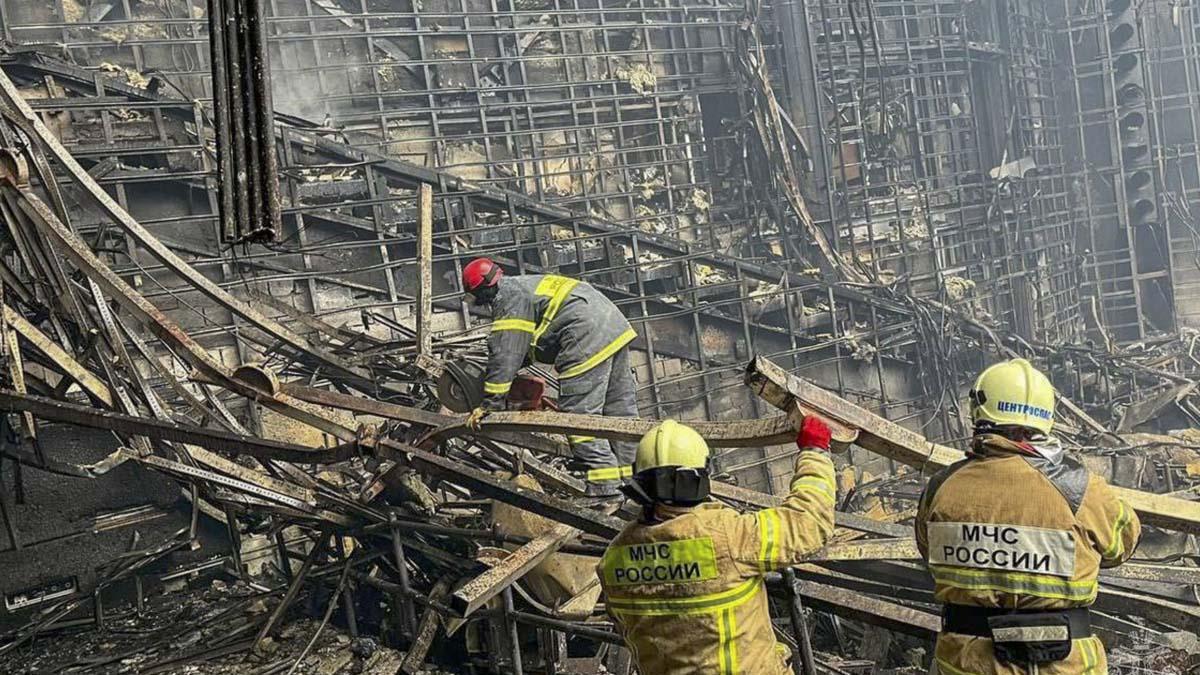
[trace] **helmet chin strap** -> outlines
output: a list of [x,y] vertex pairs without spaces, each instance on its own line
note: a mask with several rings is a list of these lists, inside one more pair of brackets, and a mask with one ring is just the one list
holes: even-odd
[[639,505],[645,507],[653,507],[655,503],[653,499],[644,489],[638,481],[628,481],[622,484],[619,489],[625,496]]

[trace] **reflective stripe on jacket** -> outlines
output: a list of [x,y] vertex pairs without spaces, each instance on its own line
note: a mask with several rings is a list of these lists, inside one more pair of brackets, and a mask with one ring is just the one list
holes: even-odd
[[1141,533],[1136,513],[1113,493],[1106,482],[1067,456],[1055,465],[1011,449],[1011,441],[990,435],[977,440],[977,448],[984,453],[955,464],[932,478],[922,496],[915,524],[917,542],[934,578],[936,598],[941,602],[976,606],[1052,609],[1090,605],[1095,600],[1099,567],[1119,565],[1130,557]]
[[488,340],[489,360],[483,391],[491,404],[501,402],[526,359],[554,364],[560,379],[578,377],[600,364],[634,339],[636,334],[626,318],[613,303],[587,283],[556,275],[522,275],[502,278],[492,308],[493,315],[492,330]]
[[[921,497],[915,523],[916,541],[934,579],[936,599],[943,603],[985,607],[1050,610],[1091,605],[1097,596],[1099,568],[1120,565],[1132,555],[1140,536],[1140,524],[1135,512],[1115,495],[1104,479],[1091,473],[1073,458],[1057,455],[1054,460],[1024,452],[1020,446],[998,435],[976,436],[973,455],[932,477]],[[938,641],[935,658],[940,672],[952,675],[984,675],[1023,672],[993,661],[991,640],[943,632]],[[1039,666],[1042,675],[1060,675],[1105,672],[1103,649],[1098,640],[1079,636],[1068,659]]]
[[630,524],[609,546],[598,568],[608,612],[613,616],[642,673],[661,675],[718,674],[783,675],[790,672],[777,645],[770,620],[763,574],[795,562],[823,546],[834,529],[834,466],[826,453],[809,450],[799,454],[789,496],[781,506],[743,515],[721,504],[709,503],[693,508],[658,507],[662,522]]

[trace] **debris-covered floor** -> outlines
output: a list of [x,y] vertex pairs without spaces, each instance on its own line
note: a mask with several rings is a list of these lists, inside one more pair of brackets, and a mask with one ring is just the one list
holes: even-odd
[[[185,673],[225,675],[260,673],[395,674],[406,654],[380,645],[373,637],[350,637],[341,625],[322,621],[323,615],[307,597],[299,599],[302,610],[273,637],[263,641],[254,652],[239,648],[245,639],[245,628],[270,611],[270,594],[247,585],[206,579],[208,589],[178,589],[145,598],[141,610],[135,605],[114,608],[101,627],[89,627],[39,639],[36,644],[9,657],[0,669],[4,673],[110,672],[115,673]],[[438,673],[432,665],[423,672]]]

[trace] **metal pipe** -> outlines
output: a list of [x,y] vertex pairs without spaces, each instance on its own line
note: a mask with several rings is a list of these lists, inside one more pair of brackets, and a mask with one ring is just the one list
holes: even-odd
[[236,228],[233,196],[235,192],[222,185],[225,178],[233,175],[233,151],[231,143],[231,135],[226,131],[230,129],[230,87],[225,59],[225,20],[223,3],[219,0],[211,0],[208,4],[209,41],[213,100],[213,117],[217,131],[215,135],[217,168],[216,175],[219,204],[218,211],[223,239],[233,238]]
[[511,585],[503,590],[503,617],[506,627],[506,633],[509,642],[511,663],[514,675],[523,675],[523,669],[518,622],[513,616],[514,605]]
[[792,567],[784,568],[783,575],[790,596],[789,611],[793,630],[800,651],[800,655],[793,655],[793,669],[796,675],[817,675],[807,620],[801,597],[795,572]]
[[395,512],[389,512],[389,522],[394,560],[396,565],[402,593],[400,599],[403,622],[408,637],[414,637],[416,633],[416,620],[414,608],[411,599],[412,592],[407,567],[407,561],[403,546],[400,540],[398,522]]
[[615,645],[625,646],[624,640],[617,634],[565,621],[519,611],[513,611],[508,614],[518,622],[543,627],[550,628],[571,634]]

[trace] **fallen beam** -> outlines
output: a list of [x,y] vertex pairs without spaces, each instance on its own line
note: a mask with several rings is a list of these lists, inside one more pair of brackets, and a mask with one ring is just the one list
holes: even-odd
[[451,598],[451,606],[462,617],[468,617],[487,602],[519,579],[568,542],[579,536],[580,531],[568,525],[557,524],[543,534],[512,552],[511,554],[483,573],[454,592]]
[[[481,420],[482,433],[497,431],[558,433],[568,435],[591,435],[612,440],[637,441],[661,421],[652,419],[611,417],[542,411],[493,412]],[[786,415],[760,420],[741,420],[721,422],[687,422],[713,447],[761,447],[794,442],[796,432]],[[458,416],[455,424],[438,428],[418,441],[420,447],[432,447],[449,439],[477,433],[465,426],[466,415]]]
[[1100,570],[1100,577],[1185,585],[1200,585],[1200,568],[1144,563],[1126,563],[1118,567]]
[[[302,401],[361,414],[376,416],[434,429],[457,424],[461,421],[459,417],[348,394],[288,382],[281,384],[281,392]],[[538,434],[491,431],[482,435],[498,442],[522,446],[536,451],[565,456],[571,454],[566,443]]]
[[[441,623],[441,616],[435,607],[429,605],[423,612],[415,635],[400,666],[400,672],[406,675],[414,675],[425,669],[425,661]],[[429,598],[436,602],[441,601],[449,591],[450,585],[448,579],[440,579],[429,593]]]
[[333,448],[313,448],[237,434],[214,428],[198,427],[155,418],[133,416],[7,390],[0,390],[0,410],[8,412],[26,412],[41,419],[112,431],[120,434],[142,436],[158,440],[188,444],[236,454],[244,454],[262,459],[273,459],[290,462],[323,464],[344,461],[357,455],[352,446],[346,445]]
[[[742,487],[720,482],[712,482],[711,487],[712,495],[720,499],[759,509],[773,508],[783,503],[783,497],[757,491]],[[836,524],[849,529],[887,537],[904,537],[912,534],[911,527],[876,520],[855,514],[839,511],[835,515]]]
[[416,339],[418,356],[432,357],[432,340],[431,323],[432,319],[433,217],[433,192],[430,184],[422,184],[419,188],[419,210],[417,248],[418,275],[416,313]]
[[[21,211],[35,224],[40,234],[50,240],[56,253],[66,258],[89,279],[93,281],[154,334],[173,348],[180,358],[223,387],[260,403],[282,414],[310,425],[343,441],[352,441],[355,437],[354,431],[343,427],[319,411],[280,392],[266,391],[238,378],[164,313],[134,289],[105,263],[99,259],[87,244],[61,222],[51,209],[30,189],[17,183],[11,174],[3,174],[8,184],[2,189],[14,192]],[[0,86],[8,81],[0,76]]]
[[466,465],[461,462],[426,451],[416,447],[382,439],[376,449],[377,455],[399,463],[390,471],[396,471],[407,465],[423,473],[434,474],[484,496],[551,519],[605,539],[610,539],[620,532],[624,525],[623,521],[583,507],[572,502],[528,489],[517,487],[486,472]]
[[73,380],[90,396],[109,407],[113,407],[113,398],[108,386],[61,347],[58,342],[52,339],[14,310],[7,304],[3,304],[3,319],[26,341],[35,349],[61,369],[69,378]]
[[[815,608],[847,618],[866,622],[874,625],[923,638],[928,638],[940,632],[942,621],[939,615],[863,595],[859,592],[806,581],[797,580],[796,591]],[[771,575],[769,579],[780,578],[781,575]]]
[[[958,450],[931,442],[918,434],[872,413],[787,371],[759,356],[749,364],[745,378],[748,386],[774,406],[786,411],[799,402],[836,421],[859,430],[857,444],[866,449],[922,470],[943,468],[963,459],[965,455]],[[1143,522],[1164,528],[1200,534],[1200,503],[1114,486],[1114,491],[1139,514]]]
[[874,414],[832,393],[788,372],[765,358],[757,357],[748,366],[745,382],[759,396],[781,410],[790,411],[797,402],[825,417],[859,430],[857,444],[866,449],[921,469],[928,467],[942,468],[962,459],[964,454],[952,448],[931,443],[917,433]]
[[912,537],[899,537],[889,539],[853,541],[829,545],[809,556],[804,557],[807,562],[859,561],[870,560],[919,560],[921,557],[915,541]]

